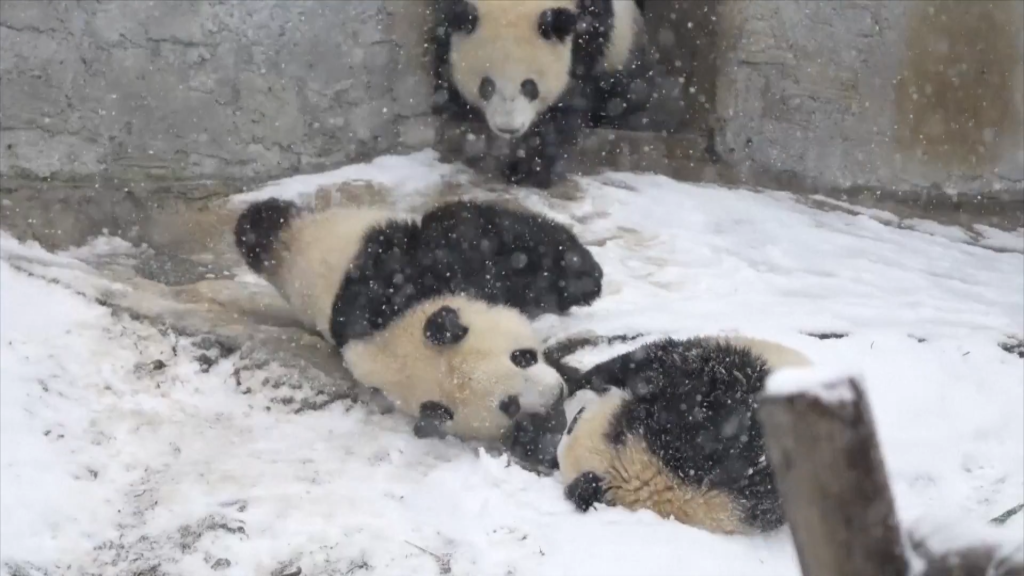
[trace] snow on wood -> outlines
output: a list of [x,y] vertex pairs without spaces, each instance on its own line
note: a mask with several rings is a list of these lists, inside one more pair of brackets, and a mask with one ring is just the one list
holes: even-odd
[[765,396],[813,395],[824,402],[835,403],[848,402],[854,400],[854,394],[851,388],[852,379],[861,379],[859,374],[843,370],[817,367],[795,367],[781,369],[773,372],[767,379],[765,387]]

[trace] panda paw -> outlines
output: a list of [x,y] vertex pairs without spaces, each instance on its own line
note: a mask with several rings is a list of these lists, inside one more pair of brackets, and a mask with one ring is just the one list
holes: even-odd
[[518,186],[534,187],[540,189],[546,189],[551,187],[553,182],[551,171],[543,167],[537,168],[533,168],[531,159],[523,158],[517,158],[508,162],[503,171],[503,175],[508,183]]
[[597,473],[591,472],[586,472],[576,477],[565,489],[565,495],[568,500],[572,502],[579,511],[586,512],[596,504],[603,502],[606,491],[603,484],[603,480]]
[[367,390],[366,395],[365,403],[377,409],[380,414],[385,415],[393,413],[396,408],[393,402],[378,388],[372,387]]
[[454,414],[450,408],[439,402],[433,401],[426,401],[421,404],[420,409],[419,418],[413,428],[414,435],[418,438],[422,439],[429,438],[437,438],[444,439],[447,435],[443,426],[454,418]]

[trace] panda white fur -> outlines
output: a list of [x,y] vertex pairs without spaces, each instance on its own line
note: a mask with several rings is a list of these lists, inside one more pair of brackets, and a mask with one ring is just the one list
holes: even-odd
[[557,449],[557,466],[566,485],[565,496],[584,512],[596,503],[650,510],[663,517],[714,532],[730,534],[772,531],[785,523],[780,500],[766,455],[761,427],[755,416],[757,397],[769,372],[782,367],[808,365],[809,361],[802,353],[770,341],[736,336],[659,340],[604,362],[582,373],[583,387],[564,402],[568,424]]
[[645,88],[643,17],[635,0],[543,0],[519,2],[500,0],[441,0],[434,41],[435,110],[470,119],[481,113],[494,134],[512,140],[512,148],[503,173],[509,182],[545,188],[551,186],[554,170],[562,155],[577,143],[581,128],[608,116],[627,114],[647,106],[652,92]]
[[418,265],[418,223],[383,211],[339,208],[304,214],[293,202],[271,199],[249,205],[239,216],[234,231],[235,243],[250,269],[272,283],[302,321],[339,347],[354,378],[366,387],[380,391],[403,412],[418,418],[415,429],[417,437],[455,435],[467,440],[498,440],[518,415],[545,410],[564,396],[564,385],[558,373],[539,358],[542,347],[527,318],[515,309],[453,294]]
[[564,395],[563,381],[554,368],[541,361],[542,344],[526,318],[514,309],[460,296],[441,296],[423,302],[395,320],[387,329],[367,338],[352,341],[342,350],[346,364],[359,382],[383,391],[401,411],[421,416],[416,429],[417,436],[443,436],[450,434],[463,439],[498,440],[520,414],[544,414]]

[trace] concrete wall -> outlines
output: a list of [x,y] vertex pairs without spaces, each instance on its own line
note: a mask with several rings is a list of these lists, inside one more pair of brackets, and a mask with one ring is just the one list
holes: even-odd
[[[0,5],[0,189],[8,191],[38,179],[81,181],[98,176],[135,187],[206,180],[253,181],[328,168],[389,150],[427,146],[435,139],[435,120],[427,114],[431,88],[424,61],[427,0],[204,2],[57,2],[4,0]],[[700,1],[681,3],[649,1],[651,40],[659,54],[662,94],[640,128],[683,135],[682,145],[668,137],[657,145],[666,150],[685,148],[685,162],[697,175],[732,172],[740,181],[799,189],[889,189],[915,192],[942,189],[1020,197],[1024,183],[1024,1]],[[684,164],[671,153],[654,163],[641,157],[639,166]],[[722,161],[710,172],[696,164],[709,156]],[[715,134],[710,154],[705,155],[702,132]]]
[[935,188],[958,192],[996,192],[996,196],[1020,198],[1024,180],[1024,2],[1011,0],[966,2],[957,0],[805,2],[759,0],[718,4],[720,50],[716,108],[719,117],[717,147],[728,162],[753,172],[771,172],[816,186],[908,190]]
[[422,9],[416,2],[358,1],[193,2],[189,1],[75,2],[6,0],[0,4],[0,111],[2,150],[0,174],[8,178],[73,179],[101,174],[139,185],[151,180],[262,179],[330,167],[405,144],[429,147],[434,133],[423,128],[431,90],[418,59],[423,50],[401,44],[415,42]]

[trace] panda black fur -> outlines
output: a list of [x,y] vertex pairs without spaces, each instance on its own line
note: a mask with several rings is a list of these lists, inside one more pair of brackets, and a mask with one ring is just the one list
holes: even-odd
[[276,288],[302,321],[339,347],[353,377],[367,388],[379,390],[403,412],[419,418],[414,429],[419,437],[455,435],[466,440],[498,440],[518,415],[545,410],[564,396],[564,385],[558,373],[539,358],[541,344],[526,317],[514,309],[451,293],[419,265],[419,224],[413,220],[398,218],[386,211],[340,208],[305,214],[293,202],[271,199],[249,205],[238,218],[234,231],[235,243],[249,267]]
[[765,452],[763,433],[755,415],[758,396],[770,371],[784,367],[810,364],[804,355],[779,344],[746,337],[704,337],[682,340],[668,339],[652,342],[604,362],[582,373],[584,387],[564,402],[568,425],[557,450],[557,464],[566,486],[566,497],[584,512],[596,503],[651,510],[662,517],[718,533],[748,533],[774,530],[784,524],[780,499]]
[[488,301],[512,306],[531,317],[546,313],[563,313],[576,306],[588,306],[601,295],[603,270],[590,252],[566,226],[539,214],[489,203],[456,201],[443,204],[425,213],[421,219],[423,262],[432,269],[435,277],[444,278],[452,291],[469,293]]
[[576,146],[581,128],[609,116],[624,115],[646,107],[652,94],[642,83],[647,74],[643,50],[642,15],[635,0],[548,0],[521,2],[498,0],[438,0],[434,42],[435,111],[463,119],[483,118],[495,135],[511,139],[511,151],[503,172],[508,182],[546,188],[552,184],[554,170],[567,151]]

